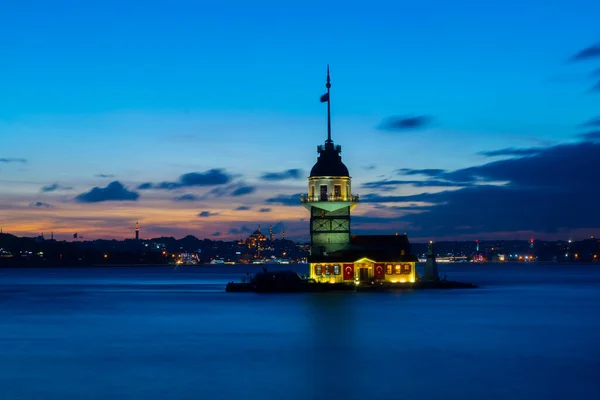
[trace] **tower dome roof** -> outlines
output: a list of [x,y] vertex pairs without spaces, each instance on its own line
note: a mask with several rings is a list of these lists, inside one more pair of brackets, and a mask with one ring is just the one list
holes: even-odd
[[312,168],[310,173],[310,177],[321,176],[334,176],[349,177],[349,172],[347,168],[341,160],[341,146],[334,146],[332,141],[328,141],[324,146],[318,146],[318,150],[319,156],[316,163]]

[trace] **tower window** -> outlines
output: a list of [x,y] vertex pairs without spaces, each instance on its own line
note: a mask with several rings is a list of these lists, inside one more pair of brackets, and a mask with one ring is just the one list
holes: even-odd
[[336,199],[340,199],[342,195],[341,189],[341,185],[334,185],[334,198]]
[[320,188],[320,200],[323,201],[327,201],[327,185],[321,185]]

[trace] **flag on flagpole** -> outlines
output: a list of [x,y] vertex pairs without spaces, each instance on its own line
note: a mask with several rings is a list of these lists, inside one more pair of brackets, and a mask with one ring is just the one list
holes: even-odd
[[321,103],[328,102],[329,100],[329,93],[326,93],[320,97],[320,101]]

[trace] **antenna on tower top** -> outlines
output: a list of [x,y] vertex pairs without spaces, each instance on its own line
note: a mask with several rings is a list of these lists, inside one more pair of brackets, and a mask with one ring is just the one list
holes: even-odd
[[331,123],[330,100],[330,89],[331,87],[330,78],[329,63],[327,66],[327,74],[326,83],[327,93],[321,96],[320,101],[323,102],[327,102],[328,127],[328,139],[327,137],[326,143],[332,143],[331,134]]
[[327,66],[327,81],[326,85],[327,91],[327,104],[328,124],[328,137],[327,142],[330,143],[332,142],[331,137],[331,122],[330,101],[330,89],[331,85],[330,80],[329,63]]

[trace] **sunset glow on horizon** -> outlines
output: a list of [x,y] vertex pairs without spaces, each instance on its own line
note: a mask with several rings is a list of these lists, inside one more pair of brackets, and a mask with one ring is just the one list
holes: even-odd
[[[0,64],[0,228],[6,233],[73,240],[74,232],[86,239],[132,238],[138,220],[142,238],[191,235],[216,240],[235,240],[272,224],[276,235],[305,242],[309,236],[308,212],[300,205],[300,194],[306,194],[308,174],[327,135],[326,107],[318,100],[325,91],[325,65],[331,64],[332,137],[352,178],[352,192],[361,198],[352,215],[353,234],[407,232],[411,240],[480,239],[562,239],[600,235],[596,173],[600,164],[600,82],[600,48],[596,18],[600,5],[590,1],[572,1],[568,10],[535,7],[515,1],[502,2],[502,7],[463,1],[434,8],[427,2],[377,1],[364,5],[335,1],[325,4],[311,0],[293,12],[284,4],[261,0],[251,6],[240,0],[208,5],[176,0],[163,5],[116,1],[58,4],[13,2],[0,17],[1,54],[6,61]],[[511,29],[507,32],[505,19],[511,17]]]

